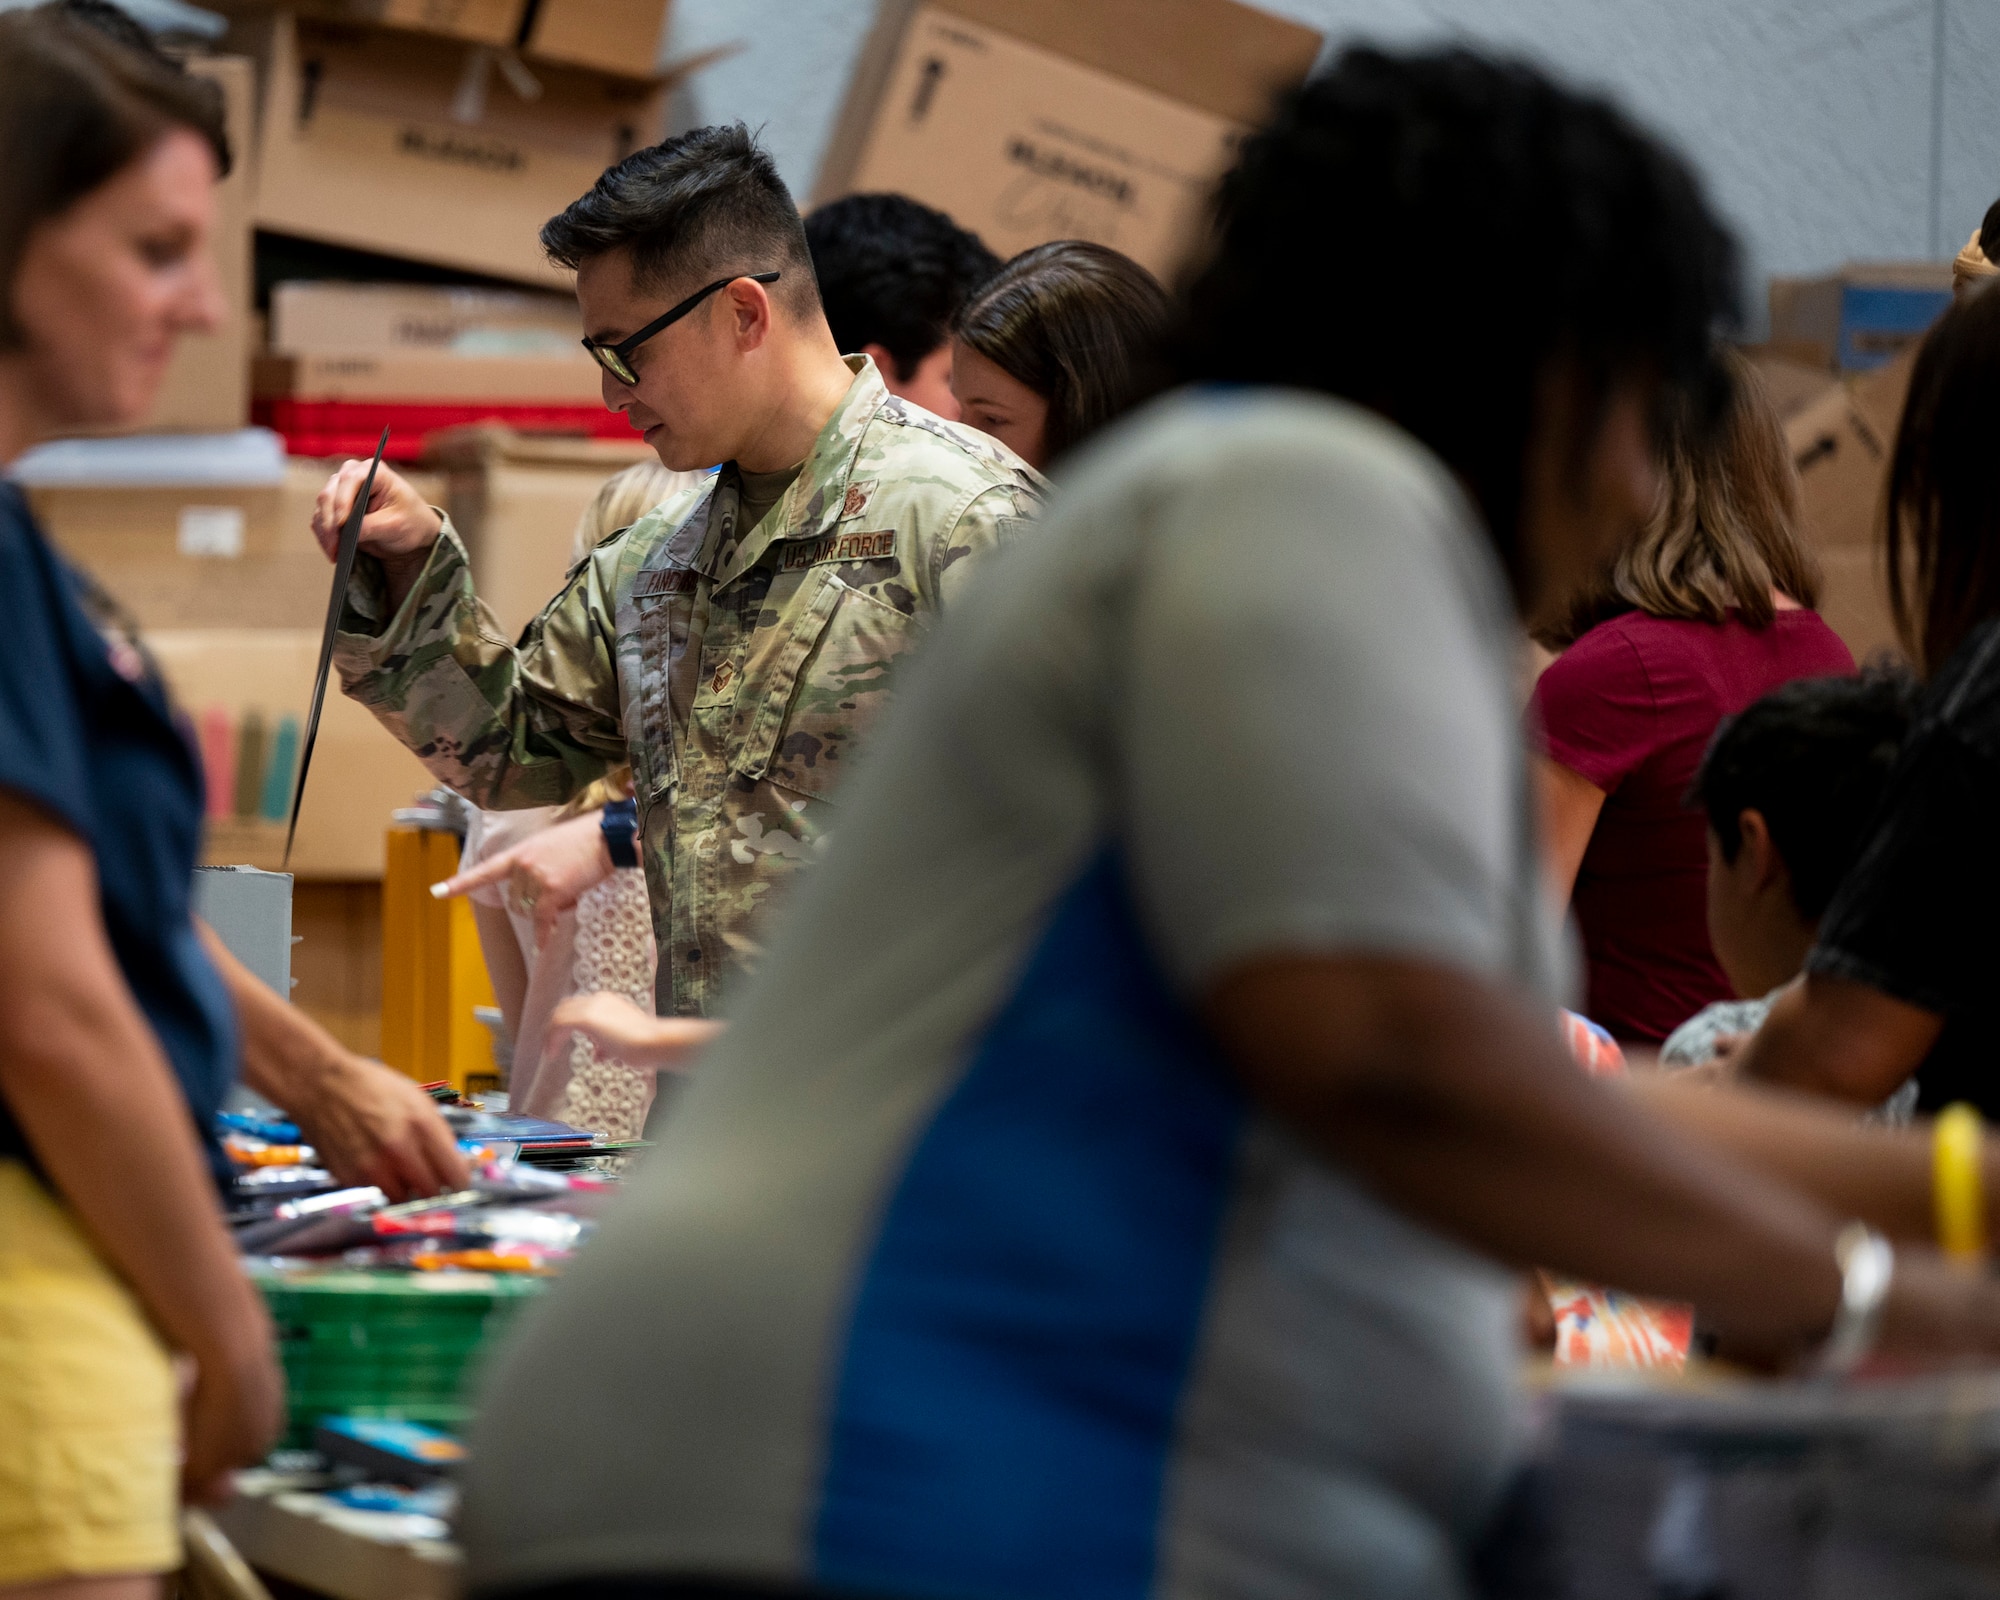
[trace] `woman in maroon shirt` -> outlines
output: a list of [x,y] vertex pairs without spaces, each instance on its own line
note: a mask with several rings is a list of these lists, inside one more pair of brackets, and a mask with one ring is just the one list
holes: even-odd
[[1655,1045],[1690,1015],[1732,992],[1710,946],[1705,919],[1706,844],[1703,817],[1684,800],[1715,726],[1785,681],[1853,671],[1852,654],[1815,611],[1820,571],[1798,534],[1798,485],[1778,420],[1753,369],[1733,352],[1724,358],[1733,384],[1725,414],[1712,433],[1677,425],[1666,445],[1663,502],[1644,532],[1622,552],[1598,588],[1537,637],[1564,651],[1543,674],[1532,696],[1547,756],[1540,764],[1548,843],[1557,893],[1572,900],[1588,959],[1588,1014],[1624,1041]]

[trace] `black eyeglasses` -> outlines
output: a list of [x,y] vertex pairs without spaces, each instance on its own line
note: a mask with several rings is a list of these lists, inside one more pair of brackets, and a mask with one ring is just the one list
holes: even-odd
[[757,274],[738,274],[715,281],[687,297],[656,319],[625,339],[613,344],[602,344],[588,337],[582,339],[583,346],[604,369],[627,385],[637,384],[637,377],[629,362],[629,357],[639,346],[691,312],[706,298],[742,277],[761,284],[769,284],[779,280],[782,274],[776,270]]

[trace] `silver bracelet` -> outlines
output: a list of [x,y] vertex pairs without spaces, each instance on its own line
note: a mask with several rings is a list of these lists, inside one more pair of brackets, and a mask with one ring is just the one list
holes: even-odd
[[1842,1274],[1841,1296],[1831,1327],[1815,1365],[1821,1375],[1842,1376],[1851,1372],[1872,1352],[1894,1272],[1894,1249],[1885,1237],[1857,1220],[1844,1226],[1835,1240],[1835,1255]]

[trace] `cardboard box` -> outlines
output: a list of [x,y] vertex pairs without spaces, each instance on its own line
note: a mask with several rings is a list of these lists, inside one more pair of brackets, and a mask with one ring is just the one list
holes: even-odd
[[574,355],[527,357],[472,357],[426,352],[355,353],[263,356],[253,366],[253,394],[258,398],[438,401],[555,402],[603,409],[601,369],[579,348]]
[[1788,421],[1838,387],[1841,381],[1831,369],[1813,362],[1799,360],[1794,346],[1763,345],[1743,346],[1742,353],[1763,381],[1767,393],[1781,420]]
[[524,42],[525,51],[533,60],[565,63],[635,78],[656,77],[668,20],[668,0],[534,0]]
[[475,287],[288,280],[274,285],[270,303],[268,343],[272,352],[286,355],[448,353],[470,356],[572,356],[597,370],[580,346],[582,327],[573,296]]
[[605,480],[632,463],[652,459],[652,451],[635,437],[631,444],[518,436],[503,428],[481,427],[434,435],[426,461],[445,475],[445,505],[468,548],[477,590],[509,636],[516,636],[559,590],[572,564],[573,538],[580,518]]
[[[364,708],[342,695],[334,682],[328,691],[289,869],[299,878],[348,879],[380,878],[391,812],[434,785],[427,771]],[[239,731],[252,710],[270,731],[288,714],[304,724],[318,655],[319,628],[196,629],[148,631],[146,641],[179,703],[198,724],[222,714]],[[217,864],[245,864],[280,870],[287,824],[257,816],[211,817],[203,858]]]
[[1790,419],[1785,433],[1800,474],[1802,518],[1807,537],[1816,550],[1871,548],[1878,540],[1877,508],[1885,467],[1885,453],[1873,433],[1855,418],[1851,397],[1843,386]]
[[253,345],[251,320],[252,290],[251,218],[255,160],[252,62],[239,55],[191,58],[189,70],[218,83],[223,90],[233,162],[231,171],[218,188],[213,253],[226,307],[222,324],[216,333],[182,336],[153,407],[134,431],[216,433],[244,427],[249,411],[248,365]]
[[1813,352],[1820,364],[1850,372],[1870,371],[1887,365],[1904,351],[1914,347],[1951,302],[1951,271],[1949,262],[1851,263],[1835,275],[1816,279],[1773,278],[1769,290],[1772,341]]
[[1903,656],[1890,609],[1882,551],[1871,548],[1842,548],[1819,552],[1824,578],[1819,608],[1820,614],[1841,638],[1859,664],[1884,655],[1899,658]]
[[1801,478],[1802,514],[1808,536],[1817,550],[1878,548],[1882,539],[1882,501],[1889,461],[1914,359],[1912,351],[1887,367],[1833,389],[1786,422],[1786,437]]
[[537,237],[541,224],[587,190],[606,167],[662,134],[665,83],[622,80],[574,68],[538,64],[532,101],[493,65],[491,54],[469,54],[464,45],[412,33],[385,50],[380,33],[279,16],[269,23],[255,220],[266,229],[540,285],[567,286],[567,276],[545,261]]
[[1887,472],[1916,354],[1912,349],[1886,367],[1840,385],[1787,421],[1786,433],[1801,480],[1802,522],[1825,573],[1820,611],[1860,662],[1884,651],[1901,654],[1888,602],[1883,521]]
[[815,205],[856,191],[899,191],[946,211],[1004,257],[1051,239],[1079,236],[1122,250],[1163,278],[1171,278],[1198,231],[1209,192],[1276,93],[1305,76],[1322,46],[1318,32],[1227,0],[911,0],[883,0],[814,191]]
[[[309,532],[314,498],[337,462],[296,459],[286,462],[282,482],[274,484],[118,485],[29,488],[29,498],[52,541],[68,558],[89,572],[143,629],[321,627],[330,591],[331,567]],[[432,498],[442,499],[442,479],[416,473],[418,488]]]
[[432,34],[501,47],[511,47],[518,41],[529,0],[343,0],[333,0],[313,9],[340,18]]

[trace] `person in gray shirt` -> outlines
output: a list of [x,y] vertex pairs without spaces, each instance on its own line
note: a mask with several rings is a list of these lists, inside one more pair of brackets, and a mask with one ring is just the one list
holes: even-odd
[[[852,788],[843,826],[603,1232],[496,1358],[475,1432],[462,1529],[475,1594],[1442,1598],[1468,1593],[1522,1449],[1511,1261],[1695,1302],[1742,1354],[1792,1358],[1837,1329],[1848,1353],[1875,1327],[1907,1349],[2000,1341],[2000,1292],[1914,1255],[1881,1282],[1881,1241],[1837,1255],[1838,1217],[1673,1130],[1563,1058],[1554,1014],[1568,966],[1541,883],[1511,676],[1521,613],[1580,575],[1651,506],[1651,417],[1708,379],[1710,327],[1734,301],[1733,251],[1682,167],[1607,106],[1477,55],[1352,52],[1290,99],[1223,185],[1217,252],[1187,297],[1186,390],[1159,401],[1075,458],[1039,538],[1020,543],[940,629]],[[1438,232],[1480,241],[1474,281]]]

